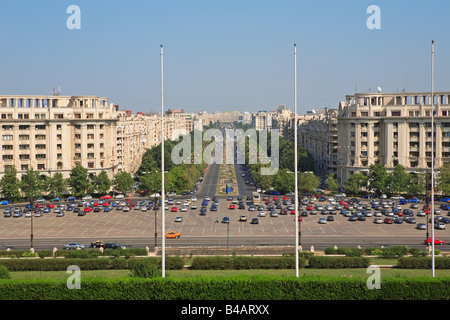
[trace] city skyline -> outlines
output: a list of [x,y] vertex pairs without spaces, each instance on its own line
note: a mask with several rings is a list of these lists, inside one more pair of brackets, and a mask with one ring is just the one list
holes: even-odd
[[[63,95],[97,95],[109,97],[111,102],[134,112],[146,112],[160,109],[159,45],[163,44],[165,49],[165,108],[183,108],[187,112],[206,112],[275,110],[281,103],[293,111],[293,43],[298,45],[298,113],[319,108],[337,108],[339,102],[345,100],[345,95],[357,92],[375,92],[379,86],[384,93],[401,91],[406,87],[407,92],[430,91],[430,41],[436,40],[435,91],[447,91],[446,71],[450,67],[445,58],[450,50],[445,32],[448,22],[444,15],[450,5],[443,1],[434,1],[425,5],[415,1],[359,1],[321,2],[289,1],[276,2],[270,1],[221,2],[137,1],[130,4],[124,2],[52,1],[41,2],[24,1],[1,4],[8,13],[0,23],[0,35],[4,41],[2,72],[7,75],[1,79],[2,94],[35,95],[51,94],[53,88],[60,88]],[[77,5],[80,9],[81,30],[70,30],[66,23],[71,14],[66,12],[70,5]],[[370,30],[366,25],[371,14],[366,11],[372,4],[380,7],[381,29]]]

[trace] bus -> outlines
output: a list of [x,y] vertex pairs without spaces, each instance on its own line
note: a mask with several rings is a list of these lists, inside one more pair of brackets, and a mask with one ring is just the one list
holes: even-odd
[[256,205],[261,203],[261,197],[259,193],[257,192],[253,192],[252,195],[252,203]]

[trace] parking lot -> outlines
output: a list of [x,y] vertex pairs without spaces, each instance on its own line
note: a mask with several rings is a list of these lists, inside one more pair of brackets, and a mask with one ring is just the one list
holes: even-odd
[[[279,213],[288,206],[283,204],[276,211],[278,216],[272,216],[265,205],[266,216],[260,217],[261,210],[249,211],[250,200],[245,200],[245,209],[238,209],[237,199],[229,200],[224,197],[220,197],[217,211],[211,211],[211,199],[206,206],[206,213],[201,215],[200,210],[203,199],[199,199],[186,206],[186,211],[182,213],[181,208],[184,204],[185,199],[174,198],[174,204],[168,204],[166,210],[166,232],[175,231],[181,234],[181,239],[167,239],[169,244],[182,243],[184,237],[229,237],[235,238],[244,237],[264,237],[270,240],[273,237],[292,237],[295,231],[295,215],[289,211],[285,214]],[[117,210],[118,203],[107,212],[101,210],[97,212],[92,211],[80,216],[72,211],[64,211],[64,216],[57,216],[53,209],[41,216],[33,218],[33,228],[34,238],[57,239],[86,238],[88,242],[105,238],[114,239],[153,237],[155,232],[155,210],[149,209],[142,211],[142,207],[131,207],[129,211]],[[324,207],[331,202],[326,199],[322,201],[317,200],[314,204],[302,205],[299,211],[301,218],[300,227],[303,237],[338,237],[362,236],[368,239],[378,237],[417,237],[419,243],[425,239],[426,231],[416,229],[418,223],[426,223],[427,216],[416,216],[424,204],[419,203],[417,208],[412,209],[416,223],[412,224],[406,222],[387,224],[383,220],[389,215],[382,213],[381,218],[384,222],[379,224],[374,223],[376,209],[367,210],[364,222],[359,219],[351,221],[349,214],[337,209],[334,214],[324,214],[319,211],[308,210],[308,206],[316,207],[318,203]],[[3,217],[0,221],[0,239],[30,239],[31,218],[23,215],[19,217]],[[449,230],[445,229],[435,229],[435,237],[444,240],[449,239]],[[157,233],[161,234],[161,211],[157,209]],[[324,223],[319,223],[319,218],[326,218],[331,215],[335,220]],[[362,199],[360,206],[369,205],[369,199]],[[129,200],[137,206],[143,198]],[[401,205],[402,210],[410,207],[412,203]],[[225,216],[229,218],[229,224],[221,222]],[[441,210],[440,216],[447,217],[447,211]],[[230,209],[231,202],[235,202],[235,209]],[[257,224],[251,223],[254,218],[259,219]],[[195,210],[191,208],[194,203],[198,206]],[[181,221],[176,221],[176,217],[181,217]],[[268,197],[274,203],[273,196]],[[177,212],[173,212],[172,208],[176,208]],[[242,220],[241,216],[245,216],[245,221]],[[436,208],[440,207],[437,202]]]

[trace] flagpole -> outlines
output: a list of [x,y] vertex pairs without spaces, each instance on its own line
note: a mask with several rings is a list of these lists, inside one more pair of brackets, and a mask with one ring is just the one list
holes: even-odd
[[298,140],[297,133],[298,130],[297,125],[297,75],[296,52],[296,44],[294,44],[294,153],[295,161],[294,165],[295,175],[295,269],[296,277],[300,276],[299,275],[299,230],[298,223],[299,225],[298,216],[298,200],[299,202],[298,193],[298,160],[297,147],[298,143],[297,138]]
[[432,268],[432,277],[436,276],[435,275],[435,255],[434,250],[435,252],[434,235],[434,162],[435,158],[434,153],[435,149],[434,144],[434,42],[432,39],[431,48],[431,142],[432,150],[431,157],[432,155],[431,164],[431,242],[432,254],[431,252],[432,260],[431,266]]
[[161,213],[162,221],[162,260],[161,264],[162,272],[162,277],[165,278],[165,183],[164,178],[165,174],[164,163],[164,142],[165,138],[164,131],[164,111],[163,88],[163,45],[161,45],[161,93],[161,177],[162,181],[161,196],[162,203],[161,205],[162,215]]

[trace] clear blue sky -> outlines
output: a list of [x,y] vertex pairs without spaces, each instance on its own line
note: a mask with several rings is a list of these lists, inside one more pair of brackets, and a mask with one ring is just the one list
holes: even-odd
[[[387,1],[367,0],[268,1],[264,0],[215,0],[151,1],[91,0],[87,1],[45,0],[12,1],[2,0],[0,26],[1,64],[0,94],[48,94],[60,84],[63,95],[97,95],[109,97],[110,101],[134,112],[160,109],[160,44],[164,45],[164,83],[166,108],[182,108],[191,112],[202,110],[210,112],[228,110],[248,111],[257,110],[275,110],[279,103],[293,109],[293,44],[297,43],[298,99],[299,112],[321,107],[337,108],[338,102],[356,91],[367,92],[370,85],[374,91],[379,85],[386,92],[399,92],[407,81],[407,91],[430,91],[430,52],[431,40],[435,40],[435,90],[449,90],[450,56],[450,0],[418,1],[394,0]],[[370,30],[366,27],[367,7],[374,4],[381,8],[381,30]],[[69,30],[66,26],[68,5],[77,4],[81,10],[81,30]]]

